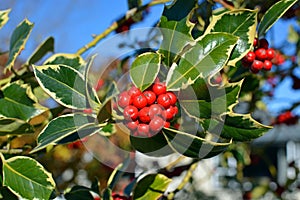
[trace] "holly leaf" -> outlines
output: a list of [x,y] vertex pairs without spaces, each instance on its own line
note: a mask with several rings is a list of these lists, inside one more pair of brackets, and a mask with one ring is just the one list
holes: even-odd
[[224,33],[210,33],[205,35],[193,46],[184,54],[180,60],[178,65],[173,64],[168,73],[166,83],[168,90],[178,90],[192,84],[199,78],[204,78],[213,75],[219,71],[225,66],[236,43],[238,38],[230,34]]
[[209,158],[219,154],[226,150],[229,146],[231,143],[231,141],[223,141],[218,138],[215,138],[216,142],[211,139],[206,139],[190,133],[188,133],[178,130],[168,128],[164,128],[163,130],[163,134],[167,140],[169,145],[177,152],[188,157],[199,159]]
[[42,106],[38,104],[37,100],[33,94],[29,85],[25,84],[21,84],[20,82],[13,82],[2,89],[3,96],[0,100],[0,116],[8,118],[13,118],[20,119],[24,121],[28,122],[32,119],[42,114],[48,110],[47,108]]
[[282,17],[288,9],[294,5],[299,0],[281,0],[271,6],[266,12],[263,16],[258,27],[258,35],[261,36],[265,34],[275,23],[276,21]]
[[80,199],[81,200],[93,200],[94,198],[91,192],[91,189],[83,186],[76,185],[72,187],[70,191],[64,194],[65,199],[68,200]]
[[91,135],[99,131],[103,125],[95,123],[95,118],[85,114],[73,113],[74,114],[69,114],[58,117],[49,122],[45,128],[41,131],[37,138],[38,145],[33,149],[31,153],[36,152],[42,149],[51,144],[62,144],[72,142],[84,137]]
[[166,65],[170,67],[174,61],[176,57],[177,56],[183,51],[184,47],[185,47],[193,41],[192,37],[191,32],[194,26],[188,19],[190,17],[186,17],[179,21],[169,21],[166,16],[162,16],[159,25],[161,33],[163,37],[159,50],[159,53],[161,53],[163,57],[163,60]]
[[131,66],[130,71],[130,76],[132,81],[136,87],[137,87],[142,91],[149,87],[154,81],[158,74],[160,69],[161,57],[158,53],[147,52],[140,55],[134,60]]
[[5,70],[11,70],[11,69],[14,65],[14,63],[17,57],[25,47],[25,43],[26,43],[33,27],[33,24],[29,21],[26,19],[20,23],[13,32],[13,33],[10,40],[9,57],[7,62],[6,65]]
[[0,118],[0,136],[9,135],[18,135],[23,134],[34,133],[34,130],[32,126],[26,122],[22,120],[15,118]]
[[0,29],[6,24],[9,19],[8,14],[10,13],[11,9],[6,9],[8,10],[1,10],[0,13]]
[[42,165],[35,160],[29,157],[21,156],[16,156],[9,159],[6,161],[1,153],[3,173],[3,185],[8,187],[12,192],[16,194],[16,195],[25,199],[49,199],[51,194],[55,188],[55,183],[50,173],[46,171]]
[[256,31],[257,23],[257,11],[243,9],[237,10],[230,11],[217,15],[213,15],[211,22],[207,28],[205,33],[222,32],[229,33],[238,37],[237,45],[235,46],[229,61],[228,65],[234,66],[236,62],[243,58],[252,47]]
[[[85,81],[83,75],[73,68],[69,66],[65,65],[49,65],[37,66],[33,66],[35,76],[38,82],[45,92],[51,97],[59,103],[67,108],[83,110],[88,107],[88,100],[86,94],[86,87]],[[97,102],[94,103],[97,104]]]
[[53,52],[54,50],[54,39],[53,37],[49,37],[40,45],[37,48],[34,52],[29,58],[26,63],[28,66],[37,62],[38,61],[45,55],[49,52]]
[[43,64],[44,65],[65,65],[69,66],[78,71],[83,72],[84,69],[86,65],[86,63],[80,55],[75,54],[57,53],[59,54],[55,54],[48,58]]
[[188,15],[194,7],[196,5],[197,1],[195,0],[188,0],[190,1],[182,0],[175,0],[171,5],[167,6],[164,7],[163,13],[162,15],[166,17],[168,20],[173,21],[180,21]]
[[205,130],[210,130],[208,131],[212,133],[216,130],[222,130],[221,135],[222,138],[231,139],[234,141],[249,141],[253,139],[257,138],[261,136],[270,129],[272,128],[272,127],[264,125],[256,121],[252,118],[250,114],[245,114],[229,113],[223,117],[225,118],[223,119],[220,118],[216,119],[209,119],[205,120],[202,124]]
[[170,179],[164,175],[160,174],[149,174],[140,180],[137,184],[133,192],[133,199],[138,200],[158,199],[159,199],[159,197],[163,195],[171,181],[171,179]]

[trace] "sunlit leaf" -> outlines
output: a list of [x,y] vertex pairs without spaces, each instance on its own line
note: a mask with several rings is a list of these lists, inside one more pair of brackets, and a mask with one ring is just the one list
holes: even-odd
[[9,14],[11,10],[9,9],[5,10],[1,10],[0,13],[0,29],[6,24],[9,19],[8,14]]
[[33,24],[29,21],[26,19],[20,23],[13,32],[13,33],[10,40],[9,57],[5,68],[7,70],[11,70],[11,69],[14,65],[14,63],[17,57],[20,53],[25,47],[25,43],[26,43],[33,27]]
[[258,35],[261,36],[265,34],[274,24],[277,20],[281,18],[282,15],[292,6],[297,2],[299,1],[297,0],[281,0],[271,6],[263,16],[260,22],[258,29]]
[[85,67],[86,63],[80,55],[74,54],[61,53],[57,53],[48,58],[43,64],[46,65],[66,65],[71,67],[81,72],[84,70],[84,65]]
[[49,199],[51,194],[55,187],[55,183],[50,173],[46,171],[42,165],[35,160],[31,158],[23,156],[16,156],[11,158],[7,160],[1,155],[2,159],[3,175],[3,185],[7,186],[12,192],[23,198],[28,199]]
[[14,118],[0,118],[0,135],[17,135],[24,134],[33,133],[34,131],[32,126],[26,122],[22,120]]

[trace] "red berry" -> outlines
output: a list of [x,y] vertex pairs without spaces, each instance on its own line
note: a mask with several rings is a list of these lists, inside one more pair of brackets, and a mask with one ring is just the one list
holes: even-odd
[[246,62],[251,63],[255,60],[256,55],[255,54],[253,51],[249,51],[251,52],[248,52],[244,58]]
[[87,108],[83,110],[84,113],[89,114],[93,113],[93,112],[92,108]]
[[258,60],[254,60],[254,62],[252,64],[250,69],[255,73],[256,73],[263,68],[263,62]]
[[139,112],[139,120],[144,123],[147,123],[151,121],[151,119],[149,115],[149,111],[150,109],[149,107],[146,107],[142,108]]
[[259,47],[261,48],[268,49],[269,48],[269,44],[267,40],[264,38],[263,38],[259,40]]
[[267,59],[267,54],[266,49],[262,48],[258,48],[255,52],[256,58],[259,60],[263,60]]
[[137,128],[138,135],[141,136],[148,136],[150,131],[149,126],[148,124],[139,124]]
[[141,90],[138,88],[134,86],[133,86],[129,89],[128,94],[132,97],[137,96],[141,94],[142,94]]
[[258,38],[254,38],[253,45],[255,47],[257,47],[258,43]]
[[148,91],[144,91],[143,93],[145,96],[147,100],[147,104],[150,105],[152,105],[156,100],[156,95],[153,91],[147,90]]
[[138,117],[138,109],[134,106],[130,105],[126,107],[125,106],[123,113],[125,119],[129,121],[132,120],[136,120]]
[[157,95],[163,94],[166,93],[166,88],[165,84],[161,83],[154,83],[152,86],[152,91]]
[[164,111],[164,115],[166,119],[166,120],[170,120],[173,119],[174,115],[175,117],[175,113],[174,110],[172,106],[171,106],[165,110]]
[[149,109],[149,115],[152,120],[155,116],[163,115],[162,114],[164,109],[163,108],[163,107],[158,104],[154,104],[150,106]]
[[130,121],[126,123],[126,126],[132,131],[136,130],[139,124],[139,121],[137,120],[133,121]]
[[132,102],[135,107],[139,109],[141,109],[145,107],[146,105],[147,107],[147,99],[144,94],[141,94],[133,97],[133,101]]
[[169,128],[170,126],[170,122],[169,121],[165,121],[164,126],[165,128]]
[[168,95],[170,99],[171,105],[175,105],[177,101],[177,96],[172,92],[167,92],[166,94]]
[[265,60],[264,63],[263,68],[268,71],[271,70],[272,66],[272,62],[269,60]]
[[171,104],[171,100],[169,96],[170,95],[164,94],[160,94],[157,99],[157,103],[164,107],[164,108],[168,108]]
[[155,133],[159,132],[164,126],[165,122],[161,117],[157,116],[156,116],[150,121],[149,126],[151,131]]
[[275,56],[275,50],[271,48],[270,48],[266,50],[267,55],[267,59],[270,60],[272,60]]
[[129,105],[132,104],[132,99],[130,95],[125,91],[123,92],[119,95],[118,104],[120,107],[124,108]]

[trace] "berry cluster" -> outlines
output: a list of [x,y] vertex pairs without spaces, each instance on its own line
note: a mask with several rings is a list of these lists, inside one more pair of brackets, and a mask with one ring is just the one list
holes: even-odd
[[298,116],[294,115],[293,114],[291,111],[287,111],[282,113],[278,116],[277,115],[276,122],[274,123],[279,124],[293,125],[296,124],[298,121]]
[[254,41],[253,45],[254,49],[253,51],[249,51],[246,55],[242,60],[242,65],[250,69],[253,73],[257,73],[261,70],[263,69],[267,71],[271,70],[272,66],[273,65],[272,60],[275,56],[275,50],[271,48],[269,48],[269,44],[267,40],[265,38],[259,39],[255,38]]
[[177,96],[173,92],[167,91],[165,84],[157,81],[151,85],[148,89],[142,92],[141,90],[134,86],[133,86],[127,91],[123,91],[118,97],[117,102],[122,111],[123,109],[124,123],[126,126],[134,136],[146,137],[150,137],[160,132],[163,127],[169,128],[170,122],[175,116],[178,112],[177,101]]

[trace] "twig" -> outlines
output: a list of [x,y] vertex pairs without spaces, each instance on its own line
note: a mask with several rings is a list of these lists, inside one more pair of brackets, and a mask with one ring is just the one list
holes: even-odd
[[225,8],[231,10],[235,9],[234,8],[234,6],[230,5],[224,1],[222,0],[214,0],[214,2],[219,3]]
[[122,18],[112,23],[112,25],[105,30],[105,31],[98,35],[94,36],[94,39],[83,47],[79,49],[76,53],[76,54],[81,55],[87,51],[89,49],[95,46],[100,40],[104,38],[119,27],[121,25],[126,22],[126,20],[149,7],[160,4],[166,3],[172,1],[170,0],[155,0],[143,6],[130,9]]

